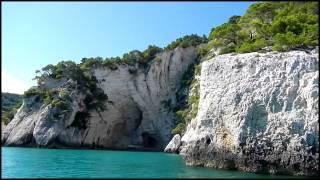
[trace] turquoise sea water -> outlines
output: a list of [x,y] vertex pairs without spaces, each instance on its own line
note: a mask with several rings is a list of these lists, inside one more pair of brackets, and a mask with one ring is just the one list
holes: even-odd
[[49,149],[27,148],[2,147],[1,163],[2,178],[219,178],[223,177],[230,178],[288,178],[288,176],[279,176],[261,175],[236,171],[215,170],[210,168],[194,167],[186,166],[180,156],[175,154],[170,154],[159,152],[144,152],[122,151],[94,150]]

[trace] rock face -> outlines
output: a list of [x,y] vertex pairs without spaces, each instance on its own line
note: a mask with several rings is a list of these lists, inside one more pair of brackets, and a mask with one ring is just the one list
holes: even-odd
[[188,126],[186,132],[181,140],[180,152],[187,164],[229,169],[236,169],[253,172],[279,174],[306,175],[318,175],[319,151],[319,109],[318,105],[319,97],[319,65],[318,52],[314,51],[307,53],[303,51],[291,51],[283,53],[270,52],[266,53],[231,54],[221,55],[202,63],[200,82],[200,100],[198,113]]
[[117,68],[99,67],[93,68],[91,73],[95,75],[98,81],[98,85],[108,97],[108,101],[105,102],[107,109],[103,111],[90,110],[89,114],[89,118],[83,119],[83,114],[81,114],[83,106],[83,96],[77,90],[77,88],[65,88],[66,85],[72,86],[72,82],[51,82],[47,82],[46,86],[68,90],[67,92],[72,95],[69,105],[71,108],[71,112],[64,115],[55,115],[55,110],[49,105],[38,103],[36,99],[25,99],[23,104],[13,119],[8,125],[4,132],[1,142],[8,146],[20,145],[53,146],[64,145],[62,146],[85,147],[118,148],[126,148],[131,145],[162,150],[166,145],[170,141],[174,115],[170,107],[176,106],[176,92],[180,85],[181,77],[191,63],[195,61],[197,57],[196,47],[189,47],[187,48],[177,48],[173,51],[166,51],[157,55],[157,56],[148,67],[131,66],[123,64],[117,65]]
[[173,153],[177,153],[181,143],[181,136],[178,134],[176,134],[169,143],[164,150],[164,152]]

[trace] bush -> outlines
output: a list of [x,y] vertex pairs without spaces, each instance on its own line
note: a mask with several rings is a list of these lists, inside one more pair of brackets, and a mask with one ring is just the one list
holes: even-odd
[[190,116],[191,118],[190,119],[186,119],[190,121],[192,117],[193,118],[195,118],[197,115],[198,109],[199,101],[198,101],[194,103],[192,107],[192,110],[190,112]]
[[1,117],[1,121],[6,125],[10,123],[9,122],[13,119],[14,115],[14,113],[10,112],[6,112],[2,111]]
[[260,50],[265,47],[269,45],[269,44],[266,39],[260,38],[262,39],[257,39],[254,43],[254,47],[256,51]]
[[92,68],[94,66],[101,65],[103,63],[103,59],[102,57],[98,57],[94,58],[90,57],[92,58],[82,58],[80,65],[80,69],[83,70],[88,70]]
[[172,128],[171,134],[173,135],[178,134],[183,135],[186,129],[186,124],[182,123],[179,123],[173,130]]
[[222,55],[220,54],[225,54],[235,52],[235,46],[234,45],[230,45],[228,46],[220,49],[220,50],[219,54]]
[[197,64],[199,65],[195,65],[194,68],[194,74],[196,75],[200,75],[201,71],[201,64]]
[[292,49],[290,48],[299,47],[304,47],[308,45],[310,45],[310,43],[306,43],[306,39],[304,37],[296,35],[291,32],[287,32],[286,34],[277,34],[274,39],[275,42],[274,43],[273,49],[277,51],[286,51]]
[[33,87],[24,92],[24,97],[29,97],[41,94],[40,90],[36,87]]
[[176,111],[176,113],[175,113],[177,117],[181,119],[182,120],[183,120],[187,117],[188,113],[188,109],[184,109],[182,110]]
[[52,103],[53,107],[57,108],[61,110],[69,110],[69,105],[64,101],[60,99],[56,99],[52,101]]
[[239,48],[237,48],[236,52],[243,53],[248,53],[254,51],[254,47],[253,47],[252,43],[247,42],[243,43]]
[[132,66],[136,64],[138,62],[142,61],[143,57],[142,52],[141,52],[137,50],[133,50],[133,51],[128,52],[130,53],[125,53],[122,58],[122,62],[126,63],[127,64]]
[[156,54],[162,52],[163,50],[163,49],[154,45],[149,45],[147,49],[143,51],[143,61],[142,61],[138,63],[142,63],[142,64],[146,62],[148,62],[152,60],[156,57]]
[[190,105],[194,104],[198,104],[199,100],[200,97],[197,95],[192,95],[194,96],[190,96],[188,100],[188,104]]
[[[211,32],[211,33],[213,37],[213,42],[214,46],[219,46],[223,47],[227,46],[228,52],[232,49],[234,50],[234,46],[238,43],[237,34],[237,33],[240,29],[239,25],[237,24],[233,21],[231,21],[215,28],[213,32]],[[231,44],[233,45],[230,45]]]
[[200,58],[202,58],[208,54],[209,50],[207,45],[203,45],[205,46],[200,47],[197,49],[197,53]]
[[[223,24],[212,29],[209,36],[210,42],[208,45],[209,50],[214,47],[217,49],[221,49],[220,54],[223,54],[233,52],[246,53],[260,50],[264,47],[272,45],[274,50],[281,51],[285,51],[295,47],[316,46],[318,45],[319,34],[318,15],[319,10],[318,7],[318,2],[262,2],[251,5],[243,16],[234,16],[229,19],[229,22]],[[233,46],[229,46],[231,42]]]
[[67,90],[63,90],[59,92],[59,97],[62,99],[70,99],[69,92]]
[[199,45],[203,43],[207,43],[208,41],[208,40],[205,35],[201,37],[195,34],[190,34],[192,35],[187,35],[181,38],[179,38],[172,42],[167,46],[164,48],[167,50],[172,50],[179,46],[183,48],[185,48],[191,46],[195,46]]
[[106,66],[112,70],[114,70],[118,69],[117,65],[115,65],[121,61],[121,58],[119,57],[115,57],[117,58],[107,58],[103,61],[103,65]]
[[13,119],[15,114],[22,104],[22,103],[23,102],[19,101],[17,102],[16,103],[16,104],[12,106],[10,110],[6,111],[2,110],[1,117],[1,121],[4,122],[5,126],[6,125]]
[[48,104],[52,102],[54,98],[55,94],[57,94],[57,91],[53,90],[47,90],[45,92],[44,90],[44,95],[43,99],[44,97],[44,102]]
[[237,50],[236,48],[236,52],[242,53],[246,53],[253,52],[260,50],[264,47],[266,47],[268,44],[266,40],[264,39],[258,39],[254,42],[250,43],[251,42],[246,42],[241,45]]

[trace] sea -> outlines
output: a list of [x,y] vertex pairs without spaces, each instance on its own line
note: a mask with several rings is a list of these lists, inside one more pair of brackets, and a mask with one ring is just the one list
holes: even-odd
[[240,178],[247,179],[254,178],[273,179],[286,178],[300,178],[302,177],[266,175],[238,171],[220,170],[210,168],[187,166],[179,155],[160,152],[119,151],[111,150],[95,150],[73,149],[55,149],[33,148],[11,147],[1,147],[1,174],[2,178]]

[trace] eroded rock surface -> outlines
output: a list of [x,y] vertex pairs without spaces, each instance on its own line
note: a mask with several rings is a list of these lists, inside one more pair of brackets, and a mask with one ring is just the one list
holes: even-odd
[[164,150],[164,152],[175,153],[177,153],[179,148],[181,144],[181,136],[178,134],[176,134],[171,140]]
[[203,63],[200,80],[200,101],[197,117],[191,121],[185,134],[182,138],[181,154],[189,165],[196,165],[229,169],[236,169],[253,172],[302,175],[313,175],[318,174],[319,152],[319,109],[318,105],[319,97],[319,65],[318,52],[291,51],[282,53],[272,52],[264,53],[232,54],[221,55]]

